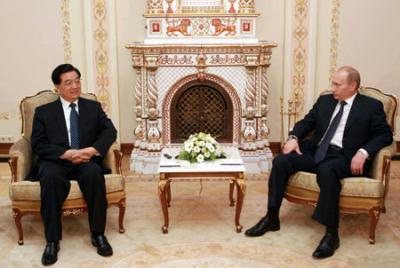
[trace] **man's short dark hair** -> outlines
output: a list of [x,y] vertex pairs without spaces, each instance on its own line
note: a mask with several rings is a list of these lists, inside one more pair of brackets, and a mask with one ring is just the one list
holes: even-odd
[[59,85],[61,82],[61,75],[68,72],[75,71],[78,75],[80,79],[81,75],[81,74],[79,70],[72,65],[70,64],[61,64],[54,69],[52,73],[51,78],[54,84],[55,85]]
[[347,72],[348,76],[347,78],[349,82],[355,82],[356,84],[356,86],[357,90],[360,86],[361,80],[360,74],[354,67],[348,66],[343,66],[339,68],[339,71],[343,71]]

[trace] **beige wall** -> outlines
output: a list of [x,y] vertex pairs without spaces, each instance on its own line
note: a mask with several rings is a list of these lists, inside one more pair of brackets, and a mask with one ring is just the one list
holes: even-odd
[[[320,91],[329,87],[330,68],[335,65],[339,66],[345,64],[353,65],[361,71],[364,85],[380,88],[387,92],[395,94],[400,87],[400,52],[398,45],[400,38],[400,18],[396,12],[400,9],[400,2],[396,0],[387,0],[383,3],[373,0],[332,0],[326,1],[308,0],[304,25],[306,33],[304,67],[305,82],[302,86],[304,112],[308,110]],[[15,0],[0,2],[0,32],[2,39],[0,43],[0,57],[2,61],[0,68],[0,136],[11,136],[14,140],[19,136],[20,120],[18,114],[18,102],[24,96],[31,95],[42,89],[51,89],[50,72],[56,65],[64,61],[63,37],[65,24],[62,19],[61,6],[62,1],[46,0]],[[106,12],[106,20],[103,26],[107,32],[108,80],[110,84],[108,88],[112,119],[118,123],[120,142],[125,143],[132,143],[134,126],[134,96],[135,74],[132,68],[131,55],[124,45],[136,41],[142,41],[144,37],[144,19],[142,15],[146,8],[146,0],[107,0],[105,4]],[[273,51],[272,64],[269,70],[269,77],[271,87],[269,101],[270,108],[269,125],[271,130],[270,141],[280,141],[280,97],[284,96],[285,102],[293,96],[294,86],[293,81],[295,61],[293,51],[301,45],[293,36],[299,21],[295,17],[295,6],[302,1],[292,0],[256,0],[257,9],[261,14],[258,20],[257,38],[275,42],[279,45]],[[84,90],[97,93],[96,76],[96,63],[94,57],[96,50],[96,39],[94,33],[98,26],[93,15],[93,5],[96,1],[63,0],[69,4],[69,23],[71,47],[71,62],[81,69],[85,79]],[[337,49],[337,57],[332,57],[332,32],[331,18],[336,13],[339,24]],[[332,13],[334,5],[340,3],[339,12]]]
[[19,136],[20,130],[19,107],[19,100],[23,97],[45,89],[52,89],[52,84],[50,78],[50,74],[55,65],[63,61],[63,51],[61,26],[60,7],[58,1],[49,0],[37,1],[16,0],[14,1],[0,1],[0,59],[1,63],[0,68],[0,136],[12,137],[14,139]]

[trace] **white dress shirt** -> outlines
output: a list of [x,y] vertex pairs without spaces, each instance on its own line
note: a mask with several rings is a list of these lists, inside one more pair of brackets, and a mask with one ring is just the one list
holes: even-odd
[[[349,98],[344,100],[346,103],[343,108],[343,113],[338,126],[334,135],[330,143],[339,147],[343,148],[343,137],[344,131],[349,114],[350,111],[355,98],[357,94],[354,94],[353,96]],[[333,114],[331,118],[330,123],[331,123],[333,119],[339,111],[340,109],[340,101],[339,101],[336,106]]]
[[[348,117],[355,98],[357,95],[357,93],[351,97],[345,100],[344,100],[347,104],[342,108],[344,108],[342,116],[338,126],[334,135],[331,141],[331,144],[343,148],[343,136]],[[340,106],[340,101],[339,101],[336,106],[333,114],[331,118],[330,123],[331,123],[336,114],[339,112]],[[361,148],[357,151],[360,151],[367,159],[369,156],[368,152],[365,149]]]
[[[60,98],[62,105],[63,110],[66,123],[69,142],[70,146],[71,145],[71,141],[70,124],[70,117],[71,109],[70,105],[72,103],[67,101],[61,97]],[[75,108],[78,114],[79,114],[79,110],[78,101],[77,99],[74,103],[76,104]]]

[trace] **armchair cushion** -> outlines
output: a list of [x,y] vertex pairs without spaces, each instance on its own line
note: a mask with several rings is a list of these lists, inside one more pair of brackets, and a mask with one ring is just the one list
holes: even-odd
[[[26,200],[35,201],[40,201],[40,185],[39,181],[18,181],[10,184],[9,191],[9,195],[11,200],[16,201],[28,201]],[[124,191],[124,181],[121,175],[117,174],[109,174],[105,175],[106,189],[107,194],[120,191]],[[83,198],[82,192],[80,190],[77,181],[71,181],[71,188],[69,193],[66,200]]]
[[[341,196],[345,196],[366,197],[378,198],[383,197],[384,191],[384,186],[380,180],[376,180],[371,178],[363,177],[350,177],[342,180],[342,187]],[[288,187],[295,191],[295,188],[302,189],[312,192],[319,193],[319,187],[316,180],[316,175],[311,173],[303,172],[296,172],[290,179],[288,183]]]

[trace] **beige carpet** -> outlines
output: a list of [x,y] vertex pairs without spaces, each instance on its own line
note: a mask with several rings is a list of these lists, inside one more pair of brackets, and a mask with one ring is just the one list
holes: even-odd
[[[387,204],[387,213],[382,215],[377,227],[376,244],[371,246],[368,242],[368,217],[364,215],[346,215],[341,217],[341,246],[333,257],[325,260],[314,260],[311,256],[325,230],[311,219],[312,208],[294,204],[284,201],[281,216],[281,231],[270,233],[258,238],[249,238],[235,232],[234,221],[234,208],[228,206],[228,183],[223,181],[213,182],[181,182],[172,184],[172,206],[170,210],[170,226],[168,234],[161,234],[162,216],[157,191],[157,182],[151,178],[130,178],[127,183],[127,212],[125,220],[126,233],[120,235],[117,231],[117,208],[108,209],[107,236],[114,249],[114,256],[107,258],[99,257],[90,243],[88,227],[86,215],[63,218],[63,238],[58,262],[53,267],[210,267],[400,267],[400,207],[400,161],[394,164],[393,174],[396,178],[392,179]],[[8,172],[1,163],[0,171],[0,267],[41,267],[40,257],[44,248],[43,228],[39,217],[25,216],[23,222],[25,237],[25,245],[17,246],[17,234],[11,212],[8,196]],[[241,222],[245,229],[255,224],[266,211],[266,180],[251,176],[248,182],[247,192],[241,218]]]

